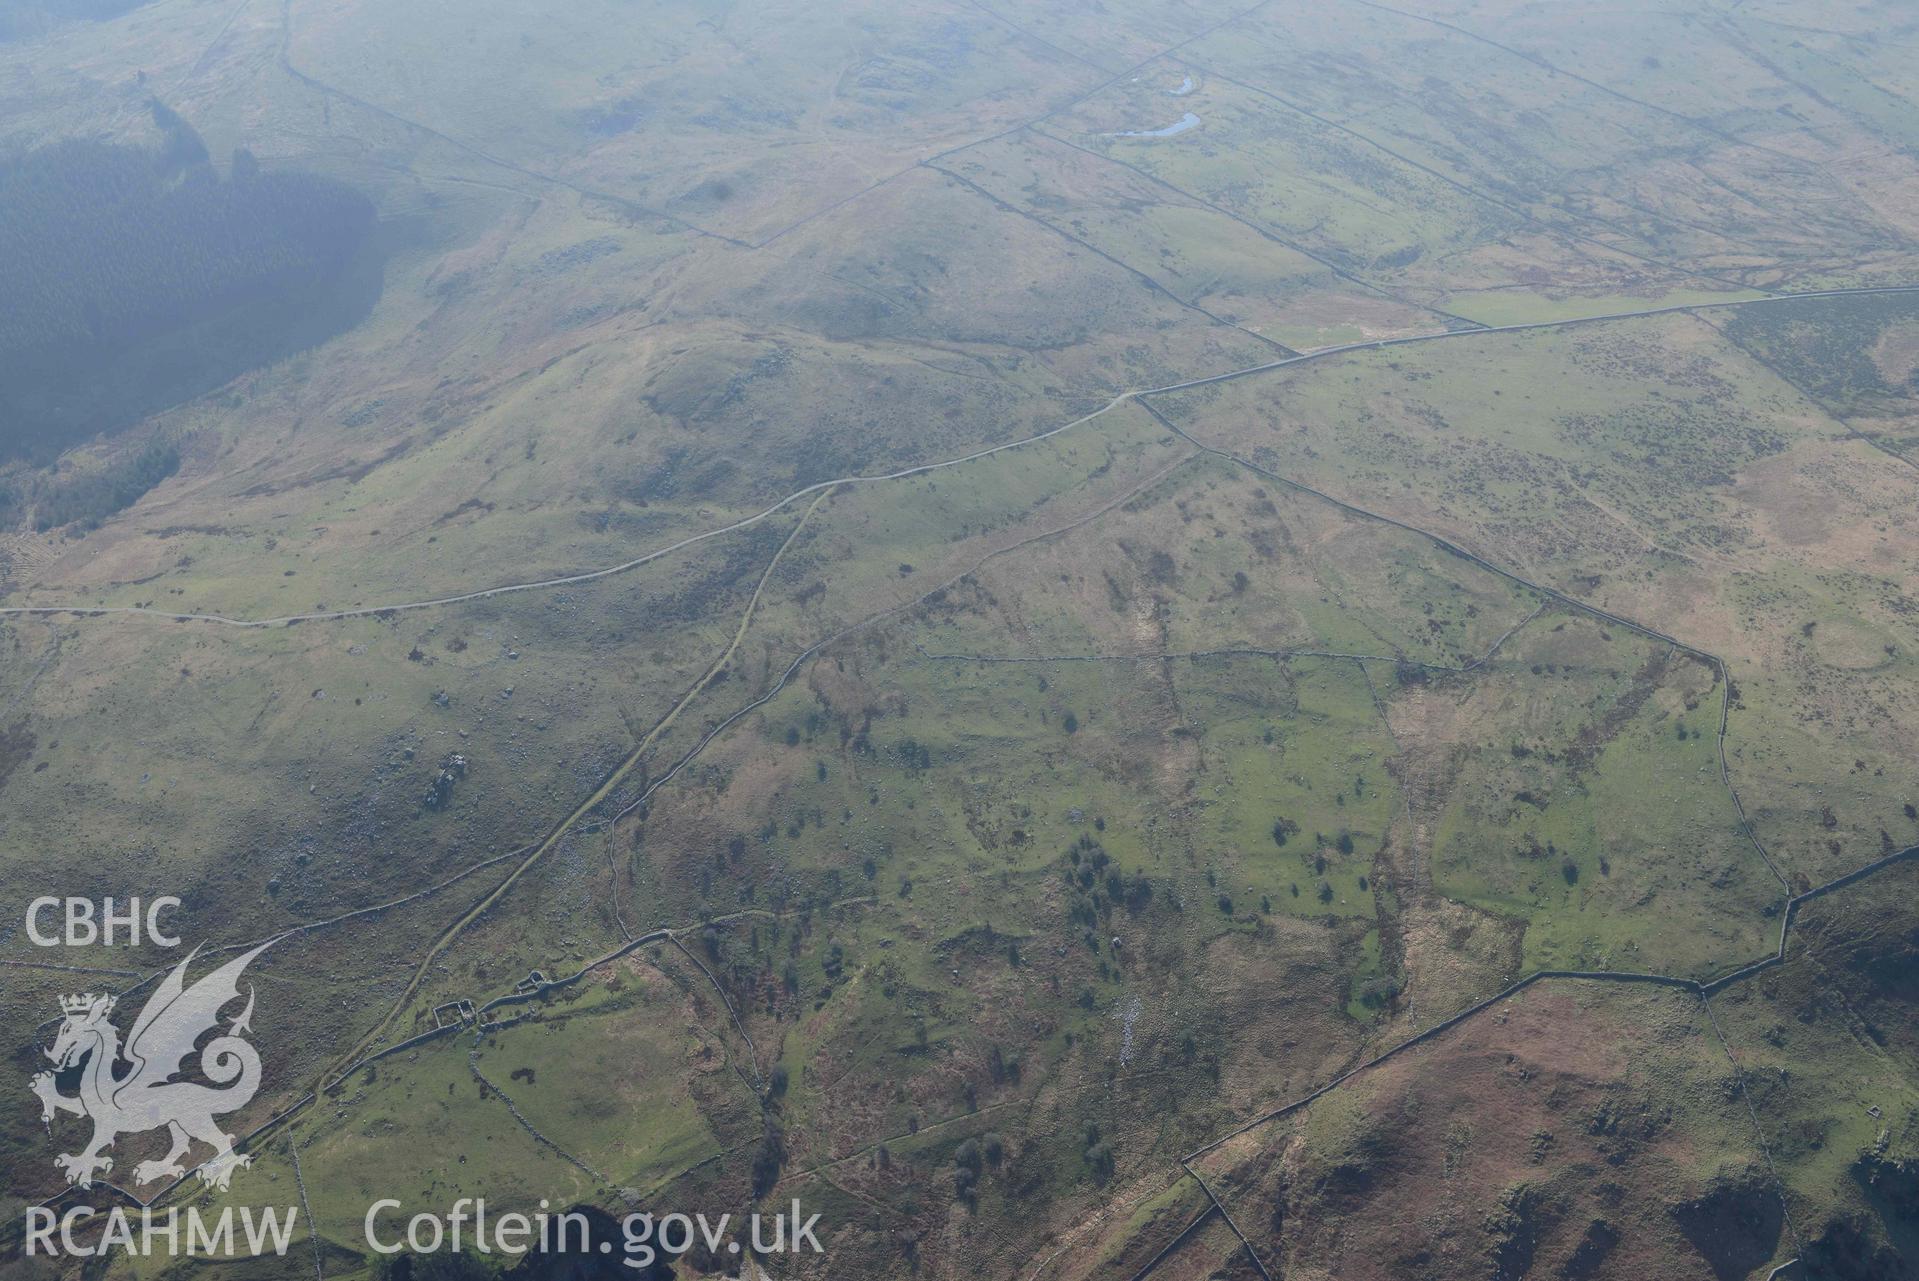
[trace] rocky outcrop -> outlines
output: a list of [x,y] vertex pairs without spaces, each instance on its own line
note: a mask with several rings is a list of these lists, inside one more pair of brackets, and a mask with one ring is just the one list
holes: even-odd
[[1778,1195],[1760,1171],[1749,1170],[1737,1177],[1717,1180],[1705,1194],[1675,1206],[1671,1212],[1686,1240],[1699,1252],[1718,1281],[1741,1281],[1776,1254],[1784,1221],[1783,1208]]

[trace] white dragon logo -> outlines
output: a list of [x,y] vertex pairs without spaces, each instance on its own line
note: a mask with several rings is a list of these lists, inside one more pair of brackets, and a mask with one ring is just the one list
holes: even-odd
[[234,1152],[233,1139],[213,1119],[247,1105],[261,1084],[261,1062],[255,1049],[245,1038],[253,1011],[253,993],[249,986],[245,1010],[199,1051],[198,1069],[212,1085],[178,1079],[202,1034],[218,1027],[220,1009],[239,997],[238,981],[244,968],[271,943],[255,948],[187,987],[184,974],[199,948],[168,973],[135,1020],[123,1051],[118,1031],[109,1020],[117,1000],[108,994],[61,997],[65,1020],[46,1056],[62,1071],[81,1069],[80,1090],[75,1098],[59,1094],[54,1072],[37,1073],[31,1087],[41,1100],[45,1123],[62,1111],[94,1120],[92,1139],[81,1152],[54,1158],[70,1184],[85,1187],[112,1169],[112,1159],[104,1154],[119,1136],[167,1127],[173,1146],[163,1159],[136,1165],[133,1177],[140,1185],[188,1173],[182,1161],[196,1139],[215,1148],[214,1155],[197,1168],[204,1183],[225,1189],[235,1169],[250,1164],[251,1158]]

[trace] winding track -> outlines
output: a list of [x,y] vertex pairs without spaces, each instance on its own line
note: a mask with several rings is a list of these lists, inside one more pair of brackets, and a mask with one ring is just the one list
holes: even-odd
[[808,485],[747,517],[684,538],[646,554],[604,568],[383,605],[251,619],[208,613],[158,610],[149,607],[66,604],[0,607],[0,617],[132,616],[251,629],[271,628],[303,623],[374,617],[472,602],[515,593],[575,585],[627,572],[689,547],[755,526],[801,499],[836,487],[884,483],[947,469],[1048,440],[1094,420],[1130,401],[1213,385],[1351,353],[1480,336],[1566,328],[1679,313],[1775,304],[1807,299],[1919,293],[1919,285],[1894,285],[1780,294],[1771,297],[1682,304],[1569,318],[1438,332],[1336,345],[1216,374],[1158,386],[1122,391],[1097,409],[1047,431],[949,459],[879,474],[849,476]]
[[[1728,300],[1723,302],[1692,303],[1552,321],[1486,327],[1335,346],[1296,356],[1288,356],[1265,364],[1154,388],[1147,388],[1117,394],[1112,400],[1110,400],[1105,406],[1053,430],[942,462],[938,462],[877,476],[848,477],[837,481],[827,481],[794,492],[766,509],[724,526],[695,535],[615,566],[570,575],[523,581],[464,593],[421,599],[386,606],[374,606],[337,611],[322,611],[303,615],[291,615],[266,619],[240,619],[202,613],[177,613],[168,611],[160,611],[138,606],[70,606],[71,605],[29,606],[29,607],[0,607],[0,616],[39,616],[40,617],[75,615],[83,618],[103,615],[149,616],[173,622],[199,622],[236,628],[266,628],[321,621],[376,617],[404,611],[413,611],[465,603],[531,590],[557,588],[623,573],[712,538],[743,530],[774,515],[804,496],[821,491],[830,491],[834,486],[873,483],[886,480],[901,479],[981,459],[1003,451],[1045,440],[1103,415],[1127,401],[1155,394],[1192,389],[1286,367],[1335,355],[1399,345],[1433,341],[1450,337],[1461,337],[1477,333],[1512,333],[1547,328],[1564,327],[1688,311],[1716,309],[1735,306],[1762,305],[1780,301],[1790,301],[1796,298],[1844,297],[1879,293],[1903,293],[1919,290],[1919,286],[1890,286],[1890,287],[1877,287],[1877,288],[1841,289],[1779,295],[1762,299]],[[1360,1072],[1445,1030],[1480,1010],[1514,993],[1531,983],[1548,977],[1586,978],[1587,979],[1665,983],[1695,990],[1710,1015],[1710,1006],[1706,999],[1713,993],[1783,961],[1794,916],[1796,915],[1797,909],[1804,902],[1866,878],[1892,864],[1919,855],[1919,848],[1909,849],[1867,866],[1809,892],[1789,898],[1784,919],[1780,931],[1780,942],[1776,954],[1703,984],[1693,981],[1657,975],[1579,974],[1538,973],[1528,976],[1523,980],[1479,1005],[1469,1008],[1468,1010],[1461,1012],[1445,1022],[1394,1047],[1375,1059],[1359,1066],[1353,1072]],[[560,838],[583,815],[610,793],[619,776],[623,775],[639,759],[639,755],[658,735],[665,728],[667,722],[677,715],[705,684],[698,682],[644,741],[613,778],[608,780],[607,784],[570,816],[510,875],[483,900],[482,904],[452,928],[457,931],[497,900],[497,898],[507,890],[526,868]],[[577,187],[575,184],[545,174],[540,174],[481,151],[450,136],[435,134],[444,141],[488,161],[489,162],[545,183],[559,184],[589,198],[608,200],[631,209],[673,222],[703,236],[711,237],[741,248],[763,248],[764,243],[769,243],[793,228],[787,228],[768,238],[768,240],[761,245],[749,245],[661,214],[659,212],[638,207],[634,202]],[[1263,1261],[1234,1222],[1225,1206],[1205,1183],[1185,1163],[1216,1146],[1213,1144],[1181,1159],[1181,1165],[1199,1184],[1210,1202],[1209,1208],[1181,1232],[1177,1238],[1164,1249],[1138,1275],[1144,1276],[1177,1249],[1178,1244],[1185,1239],[1189,1233],[1207,1220],[1217,1211],[1244,1245],[1261,1276],[1269,1276]],[[720,732],[757,707],[762,705],[786,686],[795,671],[810,657],[845,636],[897,611],[888,611],[814,645],[798,658],[782,677],[774,689],[762,698],[750,703],[710,732],[660,781],[661,783],[693,759]],[[379,106],[353,97],[327,85],[320,83],[298,71],[288,58],[291,32],[290,5],[283,7],[286,19],[282,29],[278,60],[285,71],[297,79],[323,92],[354,102],[360,106],[414,128],[426,128],[390,113]],[[777,552],[772,562],[767,568],[766,574],[762,578],[744,615],[739,629],[732,643],[718,665],[723,665],[744,636],[756,605],[780,555]],[[1435,21],[1437,25],[1485,42],[1537,63],[1540,60],[1476,35],[1474,33],[1435,20],[1421,18],[1422,21]],[[1333,1088],[1353,1073],[1350,1072],[1322,1090],[1279,1111],[1256,1120],[1244,1129],[1306,1104],[1324,1092]],[[1544,591],[1550,596],[1587,612],[1595,613],[1601,617],[1613,617],[1548,589],[1539,589],[1536,585],[1528,585]],[[300,1169],[297,1148],[293,1152],[294,1173],[300,1185],[301,1203],[306,1204],[306,1191]],[[1650,636],[1660,636],[1671,641],[1672,638],[1624,619],[1613,620]],[[1724,757],[1725,713],[1722,711],[1721,728],[1720,728],[1720,740],[1721,740],[1721,766],[1729,790],[1732,790],[1729,776],[1726,776]],[[1242,463],[1245,461],[1187,438],[1187,439],[1207,452]],[[1126,72],[1105,81],[1072,100],[1074,103],[1124,76]],[[1867,443],[1910,465],[1919,465],[1888,449],[1876,442],[1867,439]],[[1462,552],[1468,559],[1479,561],[1484,567],[1510,578],[1517,577]],[[642,942],[657,941],[657,932],[639,940],[630,940],[626,950]],[[314,1241],[316,1275],[322,1275],[317,1238]],[[1144,66],[1173,50],[1165,50],[1138,64],[1132,71]],[[1774,1277],[1797,1261],[1795,1259],[1774,1268],[1770,1276]],[[970,657],[978,661],[994,661],[984,658],[984,656],[928,656],[928,657],[961,658]],[[781,547],[781,554],[798,534],[798,526]],[[1019,129],[1031,127],[1038,120],[1018,124],[1008,133]],[[1713,661],[1719,666],[1722,678],[1727,675],[1723,663],[1713,656]],[[1425,535],[1442,546],[1451,548],[1451,545],[1431,535]],[[1673,640],[1675,646],[1687,649],[1689,652],[1703,653]],[[441,947],[445,940],[435,945],[434,952],[428,955],[428,963]],[[1304,486],[1294,486],[1323,498],[1328,498],[1329,496],[1305,489]],[[296,1111],[313,1097],[310,1095],[291,1110]],[[1402,12],[1385,5],[1374,5],[1389,12]],[[1706,128],[1702,123],[1681,116],[1697,127]],[[1108,658],[1117,660],[1131,656],[1097,656],[1100,659]],[[899,175],[890,175],[874,185],[882,185],[884,183]],[[664,932],[676,944],[679,942],[670,931]],[[1605,88],[1605,86],[1595,84],[1594,86],[1612,94],[1614,91]],[[1052,1258],[1045,1261],[1038,1271],[1044,1271]],[[929,159],[936,163],[948,152]],[[1287,484],[1295,484],[1282,477],[1273,477]],[[462,877],[485,864],[468,869],[468,873],[461,873]],[[427,962],[423,962],[419,974],[423,975]],[[376,1039],[381,1029],[376,1029],[371,1038]],[[268,1122],[268,1128],[282,1118],[275,1118],[274,1121]],[[1759,847],[1762,857],[1766,857],[1763,847]],[[648,788],[646,794],[649,797],[654,789]],[[1735,803],[1738,801],[1737,792],[1733,791]],[[1048,116],[1065,108],[1056,108]],[[861,191],[847,199],[857,198]],[[817,507],[820,499],[816,499],[813,507]],[[1263,7],[1263,3],[1254,6],[1254,9]],[[1035,538],[1046,537],[1051,535],[1037,535]],[[474,1067],[474,1074],[478,1076],[477,1066]],[[379,909],[362,909],[362,911],[374,911]],[[348,916],[359,915],[360,913],[349,913]],[[1725,1045],[1723,1037],[1720,1038],[1722,1046]],[[813,215],[801,222],[810,221]],[[620,813],[629,812],[632,806]],[[1402,15],[1407,17],[1417,17],[1417,15]],[[1743,822],[1743,807],[1741,807],[1741,817]],[[1763,1136],[1761,1136],[1762,1149],[1764,1147]],[[507,1106],[513,1108],[509,1099]],[[1557,68],[1548,68],[1559,73]],[[1181,45],[1175,45],[1173,49],[1182,47]],[[806,522],[803,516],[801,526]],[[1018,661],[1018,660],[998,660],[998,661]],[[638,805],[646,799],[634,803]],[[1771,865],[1771,860],[1767,857],[1767,862]],[[1757,1125],[1757,1116],[1755,1114],[1755,1125]],[[822,214],[832,210],[820,211]],[[415,988],[419,978],[416,976]],[[1774,869],[1775,875],[1778,875],[1777,869]],[[1180,432],[1180,435],[1185,436],[1184,432]],[[1191,40],[1182,43],[1191,43]],[[517,1109],[514,1109],[517,1118]],[[1594,84],[1594,82],[1585,83]]]
[[731,641],[676,705],[659,720],[601,785],[555,826],[493,891],[446,929],[421,958],[408,984],[387,1015],[336,1064],[349,1064],[359,1057],[379,1038],[416,995],[433,961],[469,926],[496,904],[531,867],[561,842],[582,819],[614,793],[659,738],[732,659],[747,634],[766,587],[785,554],[805,528],[812,515],[832,492],[831,485],[821,490],[768,563],[750,597]]
[[[132,615],[244,628],[264,628],[306,622],[376,616],[478,600],[506,594],[585,582],[631,570],[698,543],[751,527],[810,494],[816,497],[762,574],[731,643],[717,661],[594,794],[568,815],[506,879],[440,937],[419,964],[406,991],[381,1023],[364,1037],[343,1060],[351,1070],[416,993],[433,959],[464,929],[493,905],[534,863],[609,796],[657,738],[705,686],[706,680],[728,662],[743,640],[768,581],[783,555],[830,492],[843,485],[868,484],[910,477],[960,465],[1049,439],[1093,420],[1130,401],[1139,401],[1154,417],[1201,453],[1220,457],[1361,516],[1386,522],[1421,536],[1497,574],[1552,599],[1708,659],[1718,668],[1722,681],[1729,676],[1722,659],[1654,629],[1610,613],[1497,566],[1429,532],[1354,506],[1191,437],[1143,398],[1194,389],[1344,354],[1484,334],[1553,329],[1662,315],[1821,298],[1919,292],[1919,286],[1903,285],[1814,291],[1760,298],[1684,304],[1555,320],[1486,327],[1338,345],[1224,373],[1120,393],[1098,409],[1048,431],[955,458],[873,476],[850,477],[808,485],[749,517],[681,540],[640,557],[603,569],[392,605],[252,620],[205,614],[168,612],[139,607],[69,606],[0,607],[0,616],[73,616]],[[1681,988],[1695,993],[1710,1016],[1710,995],[1784,961],[1793,921],[1801,904],[1862,880],[1888,867],[1919,856],[1919,847],[1910,847],[1788,900],[1775,954],[1706,982],[1667,975],[1608,972],[1538,971],[1358,1065],[1303,1098],[1253,1118],[1230,1133],[1178,1159],[1180,1168],[1193,1177],[1243,1246],[1262,1276],[1269,1276],[1262,1260],[1219,1200],[1189,1164],[1230,1139],[1312,1103],[1353,1077],[1434,1037],[1540,981],[1551,979],[1647,983]],[[638,808],[730,726],[779,694],[807,660],[840,640],[879,621],[909,609],[941,588],[936,588],[913,601],[882,611],[814,644],[797,656],[771,689],[710,729],[674,766],[613,817],[615,821]],[[1189,454],[1125,494],[1065,526],[1036,534],[991,553],[941,587],[970,576],[988,561],[1082,525],[1195,457]],[[1722,774],[1754,846],[1783,886],[1785,880],[1751,830],[1727,771],[1724,749],[1727,709],[1721,708],[1720,749]],[[679,944],[672,931],[657,931],[628,942],[620,951],[665,938]],[[269,1121],[255,1133],[264,1132],[311,1101],[311,1093],[284,1114]],[[926,655],[930,658],[983,660],[986,656]],[[1147,1272],[1172,1253],[1170,1246],[1148,1265]],[[1730,1058],[1732,1052],[1714,1021],[1714,1032]],[[1757,1140],[1770,1167],[1771,1157],[1761,1132]]]

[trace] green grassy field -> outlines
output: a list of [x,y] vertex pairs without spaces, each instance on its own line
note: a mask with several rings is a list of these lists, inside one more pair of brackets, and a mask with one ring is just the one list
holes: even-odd
[[[255,965],[266,1087],[231,1127],[265,1123],[354,1057],[429,1029],[444,1002],[505,997],[532,971],[579,981],[351,1073],[262,1141],[228,1197],[278,1204],[303,1174],[327,1276],[387,1280],[359,1242],[370,1198],[742,1212],[799,1199],[824,1216],[831,1248],[795,1276],[1130,1278],[1215,1203],[1155,1278],[1271,1276],[1762,1277],[1790,1257],[1895,1270],[1919,1250],[1913,1213],[1909,869],[1803,904],[1783,964],[1718,992],[1547,980],[1194,1161],[1181,1157],[1545,968],[1712,979],[1773,952],[1788,899],[1917,842],[1919,322],[1909,293],[1767,301],[1773,292],[1919,282],[1911,22],[1888,4],[1315,6],[1180,4],[523,5],[153,2],[0,42],[0,148],[86,138],[153,146],[155,99],[190,123],[223,173],[235,151],[349,184],[378,209],[379,298],[354,328],[55,459],[0,468],[0,609],[0,659],[0,897],[179,893],[187,938],[219,947],[291,932]],[[17,1077],[37,1071],[61,993],[131,986],[179,959],[163,948],[38,950],[0,920]],[[101,525],[33,529],[35,493],[124,465],[161,442],[179,468]],[[43,1126],[25,1095],[0,1124],[0,1220],[63,1189],[50,1157],[82,1141],[83,1121]],[[121,1256],[99,1276],[274,1276],[261,1264],[162,1267]],[[126,1170],[164,1141],[152,1133],[115,1150]],[[1423,340],[1295,361],[1328,345]]]

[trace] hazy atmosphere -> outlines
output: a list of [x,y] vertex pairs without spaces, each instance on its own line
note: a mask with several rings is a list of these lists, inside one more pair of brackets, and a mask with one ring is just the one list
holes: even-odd
[[785,1281],[1916,1281],[1919,1241],[1919,11],[1904,0],[465,0],[0,0],[0,1024],[0,1281]]

